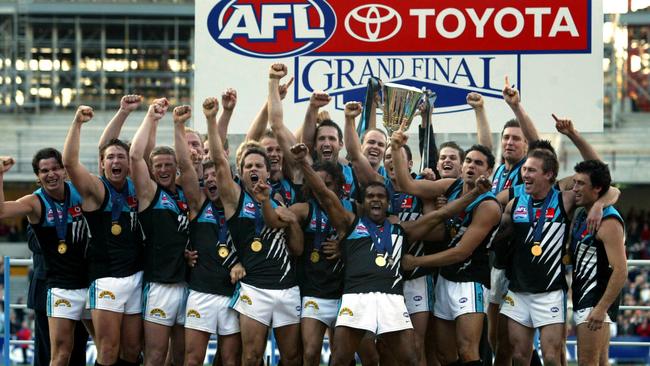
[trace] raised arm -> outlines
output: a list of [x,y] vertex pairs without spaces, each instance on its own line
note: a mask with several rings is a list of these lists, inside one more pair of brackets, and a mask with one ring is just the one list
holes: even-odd
[[523,133],[529,143],[539,140],[539,135],[533,122],[526,112],[521,104],[520,95],[517,89],[511,86],[509,82],[509,79],[506,75],[505,82],[505,86],[503,90],[503,96],[505,101],[515,114],[516,118],[519,123]]
[[210,97],[205,99],[202,106],[206,120],[208,131],[208,137],[210,157],[215,164],[216,175],[220,198],[224,206],[225,217],[228,219],[235,213],[239,199],[240,189],[233,179],[228,160],[225,155],[224,146],[219,136],[216,116],[219,108],[219,104],[216,97]]
[[89,171],[80,163],[79,157],[81,128],[83,124],[91,120],[94,115],[93,108],[86,106],[79,106],[77,110],[73,121],[66,137],[62,156],[64,167],[73,184],[78,190],[84,201],[84,208],[97,207],[102,203],[103,197],[103,183],[95,176],[91,175]]
[[262,208],[262,215],[265,223],[267,227],[274,228],[283,228],[289,225],[287,223],[282,221],[279,215],[276,213],[274,208],[273,208],[270,196],[271,189],[269,185],[262,181],[258,181],[253,188],[252,193],[256,201],[260,203]]
[[300,222],[292,211],[285,207],[277,207],[276,211],[283,221],[287,222],[288,224],[286,228],[286,243],[289,254],[296,256],[302,255],[304,248],[304,233],[300,224]]
[[172,114],[174,125],[174,140],[175,152],[178,163],[178,168],[180,172],[179,182],[188,200],[192,213],[195,214],[200,210],[205,198],[200,189],[198,177],[192,161],[186,138],[185,127],[185,123],[192,116],[192,111],[189,105],[175,107]]
[[325,106],[330,102],[331,98],[328,94],[324,92],[314,91],[310,98],[310,102],[308,106],[303,124],[301,128],[301,133],[298,134],[298,141],[306,145],[309,150],[313,150],[316,133],[317,121],[319,109]]
[[612,271],[605,290],[602,296],[596,305],[591,311],[587,318],[588,324],[588,328],[592,330],[597,330],[602,326],[608,310],[612,303],[616,300],[624,285],[628,275],[625,248],[625,235],[623,227],[619,221],[613,218],[603,220],[602,227],[595,236],[602,241],[605,249],[608,261]]
[[335,193],[328,189],[324,182],[313,169],[306,159],[309,151],[305,144],[297,144],[292,147],[292,152],[304,176],[305,182],[311,189],[322,207],[326,212],[332,224],[332,227],[336,230],[340,238],[346,232],[354,219],[351,213],[345,210],[339,199]]
[[29,222],[36,223],[40,217],[40,205],[37,198],[33,195],[27,195],[16,201],[5,201],[4,190],[4,174],[10,170],[15,163],[14,159],[8,156],[0,156],[0,219],[16,217],[28,216]]
[[556,123],[555,128],[556,126],[557,131],[566,136],[570,139],[579,151],[584,161],[585,160],[596,160],[603,161],[598,154],[593,148],[578,132],[574,127],[572,121],[566,118],[558,118],[555,114],[551,114]]
[[492,150],[493,146],[491,132],[487,117],[484,106],[484,100],[481,94],[475,92],[471,92],[466,96],[467,103],[474,109],[477,125],[477,131],[478,143]]
[[150,177],[150,173],[146,160],[145,152],[150,142],[151,136],[154,132],[154,126],[158,124],[160,119],[164,116],[169,105],[167,99],[162,98],[156,100],[150,105],[147,113],[143,121],[139,127],[134,137],[130,151],[130,171],[134,184],[139,203],[139,210],[141,211],[148,208],[154,197],[156,190],[156,184]]
[[355,118],[362,113],[362,105],[358,102],[346,102],[344,111],[345,117],[344,142],[348,155],[360,184],[364,186],[373,181],[383,182],[383,178],[372,167],[362,152],[362,146],[356,131]]
[[228,88],[222,93],[221,98],[222,112],[218,120],[218,132],[222,142],[226,142],[229,124],[237,102],[237,94],[236,90],[232,88]]
[[444,193],[454,181],[454,179],[443,179],[435,181],[425,180],[415,180],[409,173],[406,161],[400,152],[402,146],[406,144],[408,137],[401,129],[392,133],[391,140],[392,163],[398,185],[402,192],[414,195],[425,200],[433,200]]
[[431,229],[447,219],[459,214],[478,197],[482,194],[488,192],[491,188],[491,183],[485,176],[480,176],[476,183],[476,187],[469,192],[458,199],[450,202],[439,209],[430,212],[421,217],[417,220],[413,221],[402,222],[401,225],[406,231],[410,241],[425,240],[431,233]]
[[[253,121],[248,131],[246,136],[246,140],[253,140],[257,141],[261,140],[264,133],[266,129],[269,117],[268,104],[268,100],[262,108],[256,117]],[[288,92],[288,89],[293,82],[293,77],[291,77],[289,81],[285,84],[278,85],[278,90],[281,101],[285,98]]]
[[102,146],[113,139],[118,139],[122,128],[129,115],[139,107],[142,101],[142,96],[138,95],[124,95],[120,101],[120,107],[116,113],[106,126],[102,134],[98,143],[98,147]]

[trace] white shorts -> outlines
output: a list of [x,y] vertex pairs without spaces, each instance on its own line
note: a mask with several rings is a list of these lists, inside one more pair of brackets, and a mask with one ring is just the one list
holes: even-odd
[[403,286],[405,303],[409,314],[413,314],[421,312],[428,312],[433,311],[434,303],[434,283],[432,275],[425,275],[415,279],[405,281]]
[[172,326],[176,324],[183,324],[185,320],[185,308],[187,297],[187,288],[185,283],[167,284],[153,282],[145,284],[143,292],[143,320],[167,326]]
[[213,334],[224,335],[228,335],[240,333],[238,313],[228,307],[230,301],[229,297],[190,290],[187,300],[186,307],[185,328],[193,329]]
[[549,324],[564,323],[566,319],[566,293],[562,290],[540,293],[518,293],[511,291],[508,292],[501,307],[500,313],[527,327],[532,328],[538,328]]
[[[594,307],[588,307],[590,308],[586,308],[574,311],[573,314],[574,321],[576,326],[587,322],[587,319],[589,315],[593,308]],[[604,320],[604,323],[612,323],[612,321],[607,313],[605,313],[606,316]]]
[[372,292],[369,293],[344,294],[341,300],[341,303],[336,323],[336,326],[345,326],[357,329],[365,330],[379,335],[380,334],[404,330],[413,328],[404,300],[402,295],[380,293],[378,292]]
[[300,323],[301,304],[300,291],[298,285],[287,289],[262,289],[240,282],[239,282],[236,290],[230,303],[230,307],[238,312],[263,324],[275,328]]
[[105,310],[127,314],[139,314],[142,310],[142,280],[143,272],[141,271],[130,276],[117,278],[111,277],[100,278],[92,282],[88,290],[89,308],[92,309]]
[[339,299],[328,299],[306,296],[302,298],[302,305],[301,318],[312,318],[321,321],[328,327],[332,327],[335,325],[339,307],[341,300]]
[[77,321],[91,318],[89,311],[85,309],[88,291],[88,288],[78,289],[71,289],[51,288],[47,290],[47,304],[46,311],[48,317],[71,319]]
[[491,282],[491,287],[489,291],[489,303],[494,304],[501,305],[503,302],[503,300],[508,291],[509,281],[506,275],[506,270],[502,269],[492,268],[490,276]]
[[441,319],[451,321],[462,315],[472,313],[486,313],[487,305],[487,289],[481,283],[475,282],[456,282],[450,281],[439,275],[435,288],[435,293],[434,316]]

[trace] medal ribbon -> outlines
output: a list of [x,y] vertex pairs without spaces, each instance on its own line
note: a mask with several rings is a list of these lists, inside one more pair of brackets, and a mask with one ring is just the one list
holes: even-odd
[[316,226],[313,245],[314,246],[314,250],[319,251],[322,243],[327,235],[329,234],[330,230],[330,223],[328,219],[325,225],[325,229],[322,231],[322,214],[323,214],[322,210],[318,204],[313,207],[316,211]]
[[578,217],[574,225],[573,232],[573,239],[571,245],[572,251],[578,243],[584,238],[583,235],[587,227],[586,218],[586,213],[582,212]]
[[[533,243],[541,242],[542,235],[544,227],[546,216],[546,211],[550,202],[552,198],[555,194],[555,192],[552,188],[547,195],[541,208],[540,209],[540,214],[535,224],[533,234]],[[532,224],[535,220],[535,216],[532,197],[530,197],[528,204],[528,210],[529,222]]]
[[385,218],[382,229],[380,233],[378,233],[378,229],[376,224],[370,221],[367,217],[363,217],[361,221],[362,221],[363,225],[367,227],[369,233],[377,252],[380,254],[387,253],[391,256],[393,251],[392,240],[390,229],[391,225],[387,218],[386,220]]
[[510,180],[511,180],[514,172],[515,176],[521,166],[525,160],[523,160],[514,165],[510,171],[506,171],[506,168],[504,164],[503,167],[503,171],[498,175],[496,188],[495,194],[499,193],[503,188],[502,181],[505,175],[506,181],[505,179],[504,185]]
[[109,189],[111,202],[112,206],[111,211],[111,219],[114,223],[118,222],[124,206],[128,206],[128,183],[123,188],[121,192],[118,192],[106,178],[102,176],[101,178]]
[[[225,215],[220,211],[219,211],[211,200],[211,205],[213,213],[216,223],[218,227],[218,244],[227,244],[227,226],[225,222]],[[223,220],[223,225],[221,224]]]
[[255,234],[256,238],[260,238],[262,230],[264,226],[264,222],[262,216],[261,210],[262,210],[261,204],[260,204],[254,200],[253,200],[255,208]]
[[57,236],[60,242],[65,242],[67,230],[67,221],[68,215],[69,201],[70,195],[68,186],[65,183],[64,194],[65,197],[62,209],[62,214],[59,218],[59,206],[55,202],[53,198],[44,190],[42,189],[43,195],[48,203],[51,207],[53,211],[53,217]]
[[393,214],[397,214],[401,212],[401,209],[402,203],[406,197],[405,193],[397,193],[391,183],[387,186],[391,201],[391,210]]

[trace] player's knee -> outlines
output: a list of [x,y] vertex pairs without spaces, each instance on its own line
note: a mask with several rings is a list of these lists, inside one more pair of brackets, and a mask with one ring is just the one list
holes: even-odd
[[306,345],[304,346],[303,355],[304,363],[309,365],[316,364],[320,364],[321,352],[320,353],[321,350],[316,347],[312,345]]
[[108,361],[113,362],[117,361],[118,354],[120,350],[119,346],[116,341],[115,343],[110,342],[102,343],[98,350],[98,358],[100,358],[106,362]]
[[244,366],[259,366],[262,360],[262,356],[261,353],[251,350],[245,350],[242,357],[242,362]]

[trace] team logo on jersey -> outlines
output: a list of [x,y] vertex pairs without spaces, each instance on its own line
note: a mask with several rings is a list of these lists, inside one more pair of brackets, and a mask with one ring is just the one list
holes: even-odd
[[459,303],[461,303],[462,304],[467,302],[469,300],[465,297],[463,297],[459,299]]
[[61,307],[59,306],[66,307],[71,307],[71,303],[68,300],[64,299],[59,299],[55,301],[54,306],[55,307]]
[[367,227],[361,223],[359,223],[356,228],[356,231],[360,232],[358,233],[363,233],[368,234],[369,232]]
[[211,207],[209,207],[205,210],[204,217],[206,219],[211,220],[215,219],[213,212]]
[[553,313],[555,313],[559,312],[559,308],[557,307],[553,307],[549,310]]
[[68,209],[68,213],[74,218],[76,218],[82,215],[82,210],[80,206],[78,205],[71,207]]
[[512,298],[512,297],[506,295],[506,296],[503,297],[504,302],[508,303],[510,306],[514,306],[515,304],[513,299]]
[[419,296],[414,296],[413,299],[415,301],[420,301],[422,300],[422,296],[421,296],[417,295]]
[[[53,222],[54,220],[54,212],[51,207],[48,211],[47,216],[48,223],[49,222]],[[59,220],[63,220],[63,212],[61,211],[56,211],[58,212]]]
[[189,311],[188,309],[187,316],[188,318],[192,317],[193,318],[201,318],[201,317],[200,313],[197,310],[191,309]]
[[240,298],[241,301],[249,305],[252,305],[252,300],[249,296],[245,295],[242,295]]
[[102,299],[106,299],[115,300],[115,295],[110,291],[104,290],[103,292],[102,290],[98,296],[98,298]]
[[149,312],[152,317],[161,318],[166,318],[166,314],[162,309],[158,308],[154,308]]
[[252,202],[246,202],[244,206],[244,212],[248,214],[255,215],[256,209],[256,207],[254,203]]
[[336,16],[330,5],[325,0],[285,0],[281,2],[266,0],[225,0],[217,3],[208,16],[207,24],[208,30],[213,39],[223,47],[237,54],[259,58],[278,58],[304,54],[317,48],[326,42],[332,35],[336,26]]
[[173,200],[172,200],[165,194],[164,193],[161,197],[161,205],[166,208],[175,208],[174,206]]
[[528,214],[528,211],[526,207],[522,206],[518,206],[515,210],[513,214],[513,218],[516,219],[523,219],[527,218]]
[[308,302],[307,300],[304,306],[305,310],[306,309],[310,307],[311,307],[316,310],[319,310],[319,306],[316,301],[309,300]]
[[347,315],[350,316],[354,316],[352,310],[347,307],[345,307],[341,309],[339,313],[339,316]]

